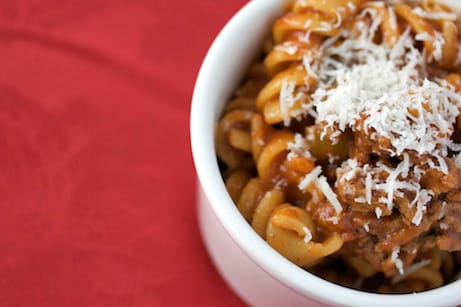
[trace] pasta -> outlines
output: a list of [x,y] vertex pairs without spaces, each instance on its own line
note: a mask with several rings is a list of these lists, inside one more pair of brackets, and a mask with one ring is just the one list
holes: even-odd
[[271,41],[265,45],[264,57],[250,67],[246,80],[225,107],[216,129],[216,149],[228,192],[243,216],[262,239],[293,263],[328,280],[349,287],[380,293],[402,293],[417,292],[439,287],[458,279],[461,257],[461,46],[460,38],[461,20],[448,8],[432,0],[415,1],[331,0],[296,0],[291,2],[285,14],[274,22]]

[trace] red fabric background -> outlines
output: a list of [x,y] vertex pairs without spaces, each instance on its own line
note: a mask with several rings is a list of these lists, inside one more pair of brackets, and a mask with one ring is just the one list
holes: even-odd
[[212,266],[200,238],[196,219],[195,176],[190,151],[188,131],[190,102],[194,81],[205,52],[220,28],[245,1],[185,0],[176,1],[162,0],[0,0],[0,306],[237,306],[243,303],[230,291]]

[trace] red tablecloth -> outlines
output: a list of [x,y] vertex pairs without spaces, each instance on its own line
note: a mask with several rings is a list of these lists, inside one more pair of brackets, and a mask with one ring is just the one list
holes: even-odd
[[190,151],[188,132],[190,102],[194,81],[205,52],[220,28],[245,1],[185,0],[178,1],[160,0],[0,0],[0,306],[191,306],[242,306],[241,302],[222,281],[208,257],[200,238],[196,219],[195,176]]

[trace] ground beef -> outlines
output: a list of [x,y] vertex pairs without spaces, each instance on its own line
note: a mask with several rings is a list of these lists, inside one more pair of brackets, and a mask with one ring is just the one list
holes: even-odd
[[[340,252],[345,256],[358,256],[367,261],[376,271],[380,271],[389,277],[398,274],[398,270],[395,264],[391,259],[392,251],[388,252],[378,250],[376,247],[379,239],[375,236],[367,236],[352,242],[345,244]],[[424,244],[425,239],[416,238],[404,245],[400,246],[398,258],[402,261],[403,267],[409,266],[414,260],[419,250]]]
[[[461,202],[456,201],[448,200],[444,217],[440,220],[439,226],[441,234],[437,238],[437,244],[441,250],[452,251],[461,251]],[[460,193],[454,193],[451,195],[455,194],[457,199]]]
[[426,167],[427,169],[424,175],[422,176],[421,183],[424,188],[432,191],[436,194],[446,193],[452,190],[461,188],[461,171],[456,164],[452,159],[445,159],[448,167],[448,174],[444,174],[444,173],[437,169],[433,169]]

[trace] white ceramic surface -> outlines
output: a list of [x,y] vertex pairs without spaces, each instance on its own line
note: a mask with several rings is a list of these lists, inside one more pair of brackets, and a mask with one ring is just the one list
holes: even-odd
[[[191,137],[193,156],[201,188],[199,188],[199,219],[202,235],[208,250],[216,266],[225,279],[238,295],[249,304],[253,306],[319,306],[324,305],[349,306],[454,306],[461,303],[461,280],[437,289],[416,294],[398,295],[389,295],[375,294],[349,289],[326,281],[311,274],[292,264],[266,244],[253,230],[239,213],[226,190],[218,167],[214,144],[214,132],[215,126],[224,105],[243,78],[243,74],[260,49],[264,38],[270,32],[272,21],[283,12],[281,0],[253,0],[238,12],[223,29],[211,47],[202,65],[195,87],[191,112]],[[444,0],[443,2],[461,8],[461,0]]]

